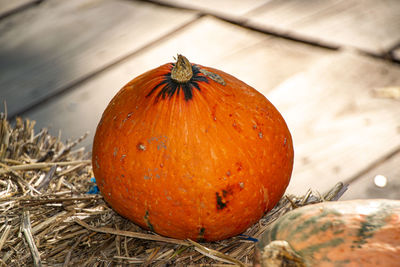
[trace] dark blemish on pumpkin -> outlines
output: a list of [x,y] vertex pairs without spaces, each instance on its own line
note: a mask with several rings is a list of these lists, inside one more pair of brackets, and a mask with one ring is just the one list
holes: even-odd
[[237,168],[238,173],[239,172],[243,169],[242,164],[241,162],[237,162],[236,164]]
[[198,236],[197,238],[197,242],[203,242],[205,241],[204,237],[205,233],[205,228],[203,227],[202,226],[199,230]]
[[285,146],[287,143],[287,138],[285,136],[283,145]]
[[253,129],[257,129],[257,125],[255,123],[253,126]]
[[133,112],[131,112],[127,114],[127,118],[130,118],[133,114]]
[[[167,97],[171,99],[175,94],[179,96],[180,91],[183,91],[185,101],[190,101],[193,97],[193,89],[201,91],[199,83],[203,82],[210,83],[206,76],[201,75],[199,67],[193,64],[192,66],[193,75],[189,81],[185,82],[178,82],[171,78],[171,71],[165,74],[161,82],[156,85],[146,96],[146,98],[150,96],[158,90],[158,92],[156,96],[155,101],[156,102],[160,100],[160,98],[164,100]],[[172,69],[175,64],[173,63],[170,68]]]
[[144,179],[147,180],[151,179],[151,177],[146,175],[144,175]]
[[149,213],[147,209],[144,217],[144,220],[146,224],[149,229],[150,230],[154,232],[154,228],[150,221],[149,217]]
[[233,115],[234,114],[229,114],[229,117],[232,117]]
[[200,237],[201,236],[204,236],[205,230],[205,229],[206,228],[202,227],[199,232]]
[[226,85],[226,83],[223,78],[219,75],[209,71],[202,69],[200,69],[200,72],[204,74],[204,75],[208,77],[212,80],[224,86]]
[[241,191],[244,188],[239,185],[241,184],[232,184],[234,185],[229,185],[225,188],[220,191],[221,192],[216,192],[217,210],[221,210],[225,208],[229,202],[233,199],[233,195],[237,192]]
[[260,133],[258,134],[259,138],[261,138],[262,140],[263,136],[262,132],[258,132]]
[[225,199],[227,197],[228,193],[228,191],[226,190],[222,190],[222,195]]
[[217,210],[221,210],[225,208],[226,207],[226,203],[224,202],[222,197],[220,196],[219,192],[216,192],[217,209]]
[[113,156],[116,157],[118,152],[118,147],[114,147]]
[[145,151],[146,150],[146,146],[141,142],[140,142],[136,145],[138,146],[136,146],[139,151]]

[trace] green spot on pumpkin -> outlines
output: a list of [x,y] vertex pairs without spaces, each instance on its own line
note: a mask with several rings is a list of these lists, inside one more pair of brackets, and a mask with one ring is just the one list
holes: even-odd
[[371,214],[367,216],[366,215],[365,221],[361,222],[360,227],[357,233],[358,240],[354,241],[353,243],[354,243],[353,247],[357,247],[360,248],[369,241],[367,240],[371,238],[372,238],[376,232],[378,230],[383,227],[386,223],[387,217],[390,216],[390,207],[383,205],[377,209],[377,212]]
[[291,230],[288,238],[292,239],[296,234],[307,234],[305,233],[311,231],[315,231],[317,232],[321,230],[318,227],[320,219],[327,216],[332,215],[333,215],[337,216],[341,214],[337,212],[338,211],[324,209],[319,215],[316,215],[304,220],[304,222],[298,225],[295,229]]
[[303,256],[303,255],[307,255],[311,257],[313,257],[313,254],[318,252],[322,249],[326,248],[330,248],[335,247],[345,242],[342,238],[336,238],[325,242],[313,245],[299,251],[299,254]]
[[270,233],[271,239],[270,241],[269,239],[269,242],[275,240],[276,240],[277,233],[279,228],[279,224],[275,224],[272,228]]
[[150,230],[154,232],[154,228],[149,219],[149,213],[147,209],[144,217],[144,220],[146,224],[149,229]]
[[322,233],[329,231],[333,231],[333,234],[339,234],[343,232],[344,230],[345,223],[343,221],[339,220],[335,220],[331,221],[327,221],[321,225],[317,224],[316,227],[310,229],[312,230],[308,232],[303,232],[302,236],[300,237],[300,241],[304,241],[308,239],[310,236]]
[[288,218],[286,219],[290,220],[294,220],[301,216],[303,214],[300,212],[293,212],[292,214],[288,214]]
[[351,261],[347,259],[345,260],[336,260],[334,263],[334,267],[344,267],[351,263]]

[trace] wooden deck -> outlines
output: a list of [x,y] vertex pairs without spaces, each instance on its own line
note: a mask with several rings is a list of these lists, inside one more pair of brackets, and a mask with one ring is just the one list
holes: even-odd
[[[196,1],[170,0],[137,1],[131,0],[20,0],[16,1],[0,0],[0,102],[6,101],[9,118],[23,116],[37,121],[36,129],[47,127],[56,135],[60,130],[64,139],[79,137],[88,131],[90,136],[82,143],[90,150],[94,132],[102,112],[114,94],[128,81],[147,70],[168,62],[178,53],[182,53],[193,62],[218,68],[234,75],[265,94],[283,114],[293,135],[295,146],[295,167],[288,193],[304,194],[309,187],[323,192],[339,181],[351,183],[345,199],[382,197],[400,200],[400,0],[346,0],[303,1],[299,0],[280,1],[276,0],[200,0]],[[379,188],[373,181],[378,174],[387,177],[387,185]]]

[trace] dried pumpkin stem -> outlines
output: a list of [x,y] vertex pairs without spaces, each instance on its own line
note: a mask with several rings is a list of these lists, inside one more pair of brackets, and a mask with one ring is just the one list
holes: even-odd
[[175,65],[172,69],[171,72],[171,78],[177,82],[182,83],[189,82],[193,75],[192,66],[188,59],[182,55],[178,55],[177,61]]

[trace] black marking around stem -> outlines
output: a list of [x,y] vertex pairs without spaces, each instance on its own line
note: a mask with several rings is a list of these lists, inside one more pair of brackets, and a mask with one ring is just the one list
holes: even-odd
[[[201,91],[199,84],[200,82],[204,82],[209,83],[208,77],[202,75],[198,66],[192,64],[193,77],[187,82],[178,82],[171,78],[171,71],[164,75],[163,80],[158,84],[148,93],[146,97],[150,96],[159,89],[156,98],[157,102],[160,98],[165,99],[166,97],[171,98],[175,94],[179,95],[180,91],[183,91],[185,100],[188,101],[193,98],[193,89],[198,89],[196,90]],[[171,69],[175,65],[176,64],[172,64]]]

